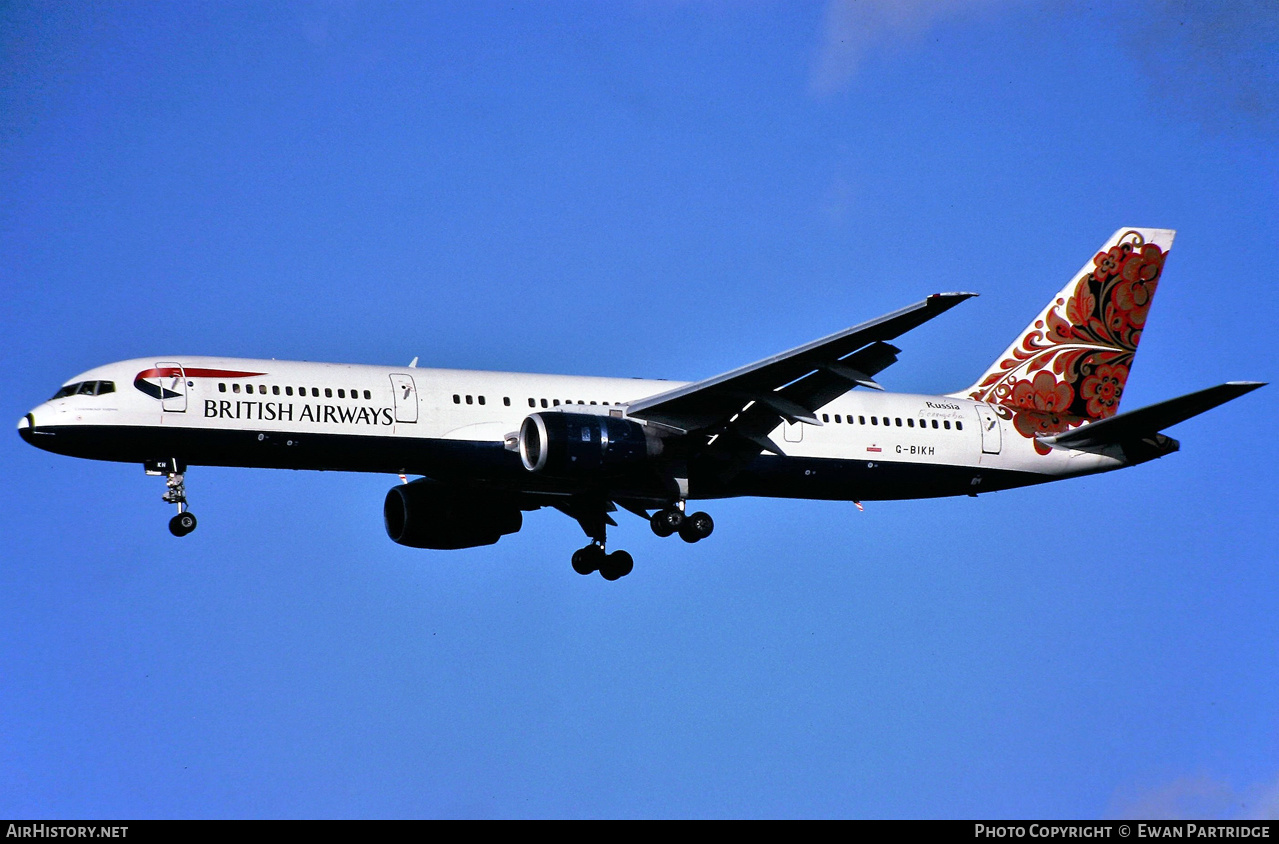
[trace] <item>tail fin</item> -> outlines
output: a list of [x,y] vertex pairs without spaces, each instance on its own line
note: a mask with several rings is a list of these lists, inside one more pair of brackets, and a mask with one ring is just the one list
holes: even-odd
[[1123,228],[1114,234],[972,387],[954,395],[987,402],[1008,410],[1000,414],[1013,417],[1016,429],[1027,437],[1043,436],[1116,414],[1155,290],[1175,235],[1174,230]]

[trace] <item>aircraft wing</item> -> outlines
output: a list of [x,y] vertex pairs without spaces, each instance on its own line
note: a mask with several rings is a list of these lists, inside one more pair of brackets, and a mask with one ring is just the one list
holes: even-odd
[[857,385],[879,389],[872,376],[895,361],[898,349],[886,342],[928,321],[976,293],[941,293],[889,314],[751,364],[711,378],[632,402],[627,414],[683,433],[716,431],[733,422],[736,432],[769,451],[765,435],[783,421],[821,425],[813,411]]
[[1164,429],[1266,385],[1262,382],[1229,382],[1223,384],[1101,420],[1061,434],[1036,438],[1046,445],[1082,450],[1134,441],[1155,435]]

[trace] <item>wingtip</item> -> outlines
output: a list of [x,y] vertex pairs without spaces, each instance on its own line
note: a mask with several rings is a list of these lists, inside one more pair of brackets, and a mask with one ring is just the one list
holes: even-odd
[[930,295],[921,303],[925,308],[947,310],[970,298],[979,295],[972,292],[943,292]]

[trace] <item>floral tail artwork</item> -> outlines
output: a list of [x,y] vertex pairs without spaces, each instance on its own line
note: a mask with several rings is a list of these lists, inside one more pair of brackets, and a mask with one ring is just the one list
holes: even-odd
[[[1114,234],[972,387],[955,395],[990,403],[1025,438],[1052,435],[1115,415],[1175,231],[1162,229],[1122,228]],[[1036,451],[1045,455],[1050,448],[1035,441]]]

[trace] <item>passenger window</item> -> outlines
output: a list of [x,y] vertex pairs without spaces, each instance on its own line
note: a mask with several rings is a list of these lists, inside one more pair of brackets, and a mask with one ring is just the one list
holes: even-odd
[[958,421],[956,421],[955,426],[957,430],[962,430],[962,422]]
[[333,395],[332,388],[324,388],[325,398],[332,398]]
[[903,426],[903,422],[901,418],[895,418],[895,424],[898,428]]
[[952,427],[949,420],[945,420],[944,422],[943,420],[943,425],[944,429],[948,430]]
[[530,397],[528,400],[529,407],[536,407],[536,403],[535,399]]
[[481,405],[485,405],[485,397],[483,396],[479,396],[478,399],[478,403]]
[[825,422],[830,422],[830,416],[826,414],[822,414],[822,421]]
[[870,422],[873,426],[878,424],[877,419],[877,417],[873,416],[870,417]]
[[263,395],[267,395],[267,386],[264,384],[258,384],[258,390],[259,394]]
[[508,406],[507,407],[511,406],[511,402],[510,397],[504,397],[503,400],[504,406]]
[[319,388],[312,387],[311,390],[311,395],[314,397],[319,397]]
[[232,393],[240,393],[240,385],[237,383],[232,383]]
[[554,399],[553,402],[553,406],[559,407],[561,403],[559,399]]
[[364,390],[363,395],[366,400],[371,400],[371,392],[368,390]]
[[473,398],[470,394],[465,396],[465,401],[467,405],[469,405],[473,404]]
[[218,385],[219,392],[226,393],[226,385],[224,382],[220,382]]
[[337,389],[338,399],[345,399],[345,390],[341,388]]
[[272,385],[272,393],[277,396],[280,395],[280,387],[277,385]]
[[834,418],[836,423],[841,423],[842,421],[841,416],[840,414],[836,414]]
[[862,425],[866,425],[866,420],[864,416],[859,415],[858,418],[858,423]]
[[461,398],[459,394],[454,394],[453,396],[453,400],[455,404],[461,404]]
[[285,386],[285,393],[288,397],[293,395],[293,386]]

